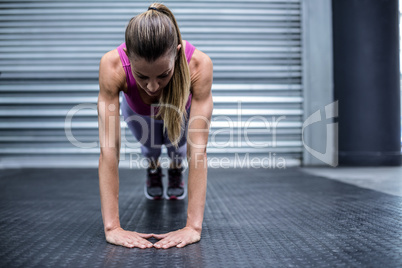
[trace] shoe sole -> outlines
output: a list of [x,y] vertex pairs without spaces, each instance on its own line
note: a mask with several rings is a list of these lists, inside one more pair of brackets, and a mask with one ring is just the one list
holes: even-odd
[[147,199],[152,200],[159,200],[163,199],[163,194],[162,196],[158,196],[154,197],[149,195],[147,191],[147,186],[145,183],[144,188],[144,193]]
[[184,191],[183,195],[179,196],[168,196],[167,191],[167,186],[164,190],[164,194],[163,195],[166,200],[181,200],[185,198],[187,194],[187,187],[184,187]]

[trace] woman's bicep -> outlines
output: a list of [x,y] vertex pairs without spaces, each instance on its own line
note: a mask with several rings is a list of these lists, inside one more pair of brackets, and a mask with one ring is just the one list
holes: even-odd
[[97,106],[98,116],[99,138],[100,140],[101,154],[111,150],[118,154],[120,149],[120,113],[119,92],[120,92],[117,79],[116,74],[108,63],[106,58],[102,57],[99,69],[99,92]]

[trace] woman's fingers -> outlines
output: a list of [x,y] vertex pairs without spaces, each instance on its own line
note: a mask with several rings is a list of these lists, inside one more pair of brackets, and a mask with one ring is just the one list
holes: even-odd
[[106,233],[106,241],[113,244],[118,245],[119,245],[130,248],[136,247],[139,248],[149,248],[153,247],[153,244],[147,240],[145,239],[153,236],[152,234],[136,233],[138,232],[127,231],[121,228],[116,228],[116,229]]
[[[137,248],[142,248],[142,249],[154,247],[162,249],[165,249],[177,246],[176,247],[180,248],[185,246],[200,241],[200,234],[196,232],[192,229],[187,227],[176,231],[163,234],[149,234],[126,231],[122,229],[109,234],[108,233],[107,240],[109,242],[117,245],[121,245],[130,248],[136,247]],[[153,237],[161,240],[153,245],[153,244],[146,239]]]
[[188,244],[184,241],[181,241],[180,243],[175,246],[179,248],[186,246]]
[[170,241],[164,245],[163,248],[166,248],[164,249],[176,246],[179,242],[180,244],[180,241]]
[[181,241],[176,239],[168,240],[168,238],[166,238],[158,242],[154,245],[155,247],[160,248],[166,249],[177,245],[180,243],[181,243]]
[[183,240],[182,236],[177,234],[178,233],[171,233],[171,234],[167,236],[153,245],[155,246],[153,247],[166,249],[172,247],[173,247],[181,243]]
[[147,240],[140,237],[139,237],[137,241],[139,242],[137,243],[141,245],[139,246],[142,248],[148,248],[153,247],[153,244]]
[[122,246],[130,248],[133,248],[135,246],[133,244],[127,243],[123,243]]
[[126,237],[122,245],[127,247],[148,248],[153,247],[153,244],[147,240],[143,238],[138,234],[133,234],[130,236]]
[[143,240],[141,240],[137,239],[139,240],[130,241],[126,241],[122,243],[123,246],[131,248],[135,247],[138,248],[149,248],[153,246],[149,241]]
[[182,237],[182,239],[179,239],[175,238],[177,239],[168,242],[161,247],[164,248],[168,248],[176,246],[176,247],[180,248],[185,246],[190,243],[185,241]]
[[154,247],[161,248],[170,241],[169,240],[169,239],[165,237],[166,238],[164,238],[156,243],[155,242]]
[[186,227],[184,228],[167,234],[161,235],[154,235],[154,237],[163,239],[154,244],[154,247],[159,248],[165,249],[176,246],[179,247],[183,247],[189,244],[191,244],[199,241],[201,237],[200,238],[200,233],[199,233],[193,229]]

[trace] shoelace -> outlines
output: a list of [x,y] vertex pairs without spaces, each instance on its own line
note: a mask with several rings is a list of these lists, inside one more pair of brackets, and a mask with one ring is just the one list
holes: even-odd
[[169,186],[174,188],[178,188],[181,187],[182,178],[181,173],[182,173],[180,169],[173,169],[169,174]]

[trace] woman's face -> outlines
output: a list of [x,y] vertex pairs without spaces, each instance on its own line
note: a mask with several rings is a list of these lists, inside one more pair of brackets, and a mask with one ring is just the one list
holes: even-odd
[[[158,59],[151,63],[142,58],[136,58],[131,60],[131,69],[134,77],[138,84],[149,96],[156,97],[160,95],[163,88],[165,88],[171,79],[174,73],[175,61],[175,57],[171,55],[165,55],[158,58]],[[181,45],[178,46],[178,52],[180,49]]]
[[163,89],[168,83],[172,77],[174,72],[174,57],[168,57],[163,56],[151,63],[141,58],[132,61],[131,65],[132,69],[133,75],[139,86],[149,95],[154,97],[160,95]]

